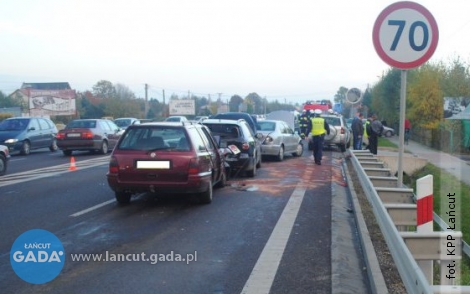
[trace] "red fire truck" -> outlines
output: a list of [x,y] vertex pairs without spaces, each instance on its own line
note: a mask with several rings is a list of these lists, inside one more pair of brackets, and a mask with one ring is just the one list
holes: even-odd
[[323,99],[325,100],[308,101],[303,105],[303,109],[308,111],[311,110],[311,112],[312,112],[317,109],[323,110],[322,111],[323,113],[327,113],[330,108],[331,110],[333,106],[331,101],[329,100]]

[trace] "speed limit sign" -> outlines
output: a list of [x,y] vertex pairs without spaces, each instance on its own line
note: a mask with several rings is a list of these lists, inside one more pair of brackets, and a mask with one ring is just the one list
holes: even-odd
[[384,9],[380,14],[376,20],[373,29],[373,41],[375,49],[382,60],[391,66],[401,69],[410,69],[421,65],[430,59],[436,49],[439,35],[437,24],[433,16],[426,8],[419,4],[412,2],[405,1],[392,4]]

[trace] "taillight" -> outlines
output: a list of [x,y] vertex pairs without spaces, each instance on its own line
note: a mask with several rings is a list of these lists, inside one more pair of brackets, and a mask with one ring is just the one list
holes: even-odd
[[194,175],[199,173],[199,162],[197,158],[194,158],[190,160],[188,170],[188,174],[190,175]]
[[248,142],[244,142],[242,145],[242,149],[245,150],[249,150],[250,146]]
[[114,157],[111,157],[109,165],[109,173],[112,174],[117,174],[119,170],[119,164],[117,158],[113,156]]
[[345,134],[345,130],[342,126],[341,129],[340,133],[342,134]]
[[63,133],[59,132],[56,136],[57,139],[60,140],[64,139],[65,137],[65,133]]
[[85,139],[92,139],[93,137],[93,133],[90,131],[85,131],[87,132],[83,132],[81,135],[82,138]]

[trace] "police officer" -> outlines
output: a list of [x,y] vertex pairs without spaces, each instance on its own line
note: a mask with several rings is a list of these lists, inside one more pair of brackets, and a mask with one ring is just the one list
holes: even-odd
[[322,151],[324,139],[325,134],[330,134],[330,129],[328,124],[325,119],[321,117],[322,110],[316,108],[315,112],[314,118],[313,116],[309,122],[308,130],[313,144],[313,154],[311,157],[317,165],[321,165],[322,155]]
[[307,132],[309,118],[308,117],[307,111],[304,109],[301,114],[299,120],[299,125],[302,139],[303,137],[304,139],[306,135],[307,136],[308,133]]

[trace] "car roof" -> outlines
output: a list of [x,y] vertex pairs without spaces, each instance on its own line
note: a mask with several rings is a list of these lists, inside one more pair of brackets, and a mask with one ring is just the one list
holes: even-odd
[[211,118],[203,121],[202,124],[232,124],[236,125],[241,121],[246,121],[242,119],[237,120],[223,119]]

